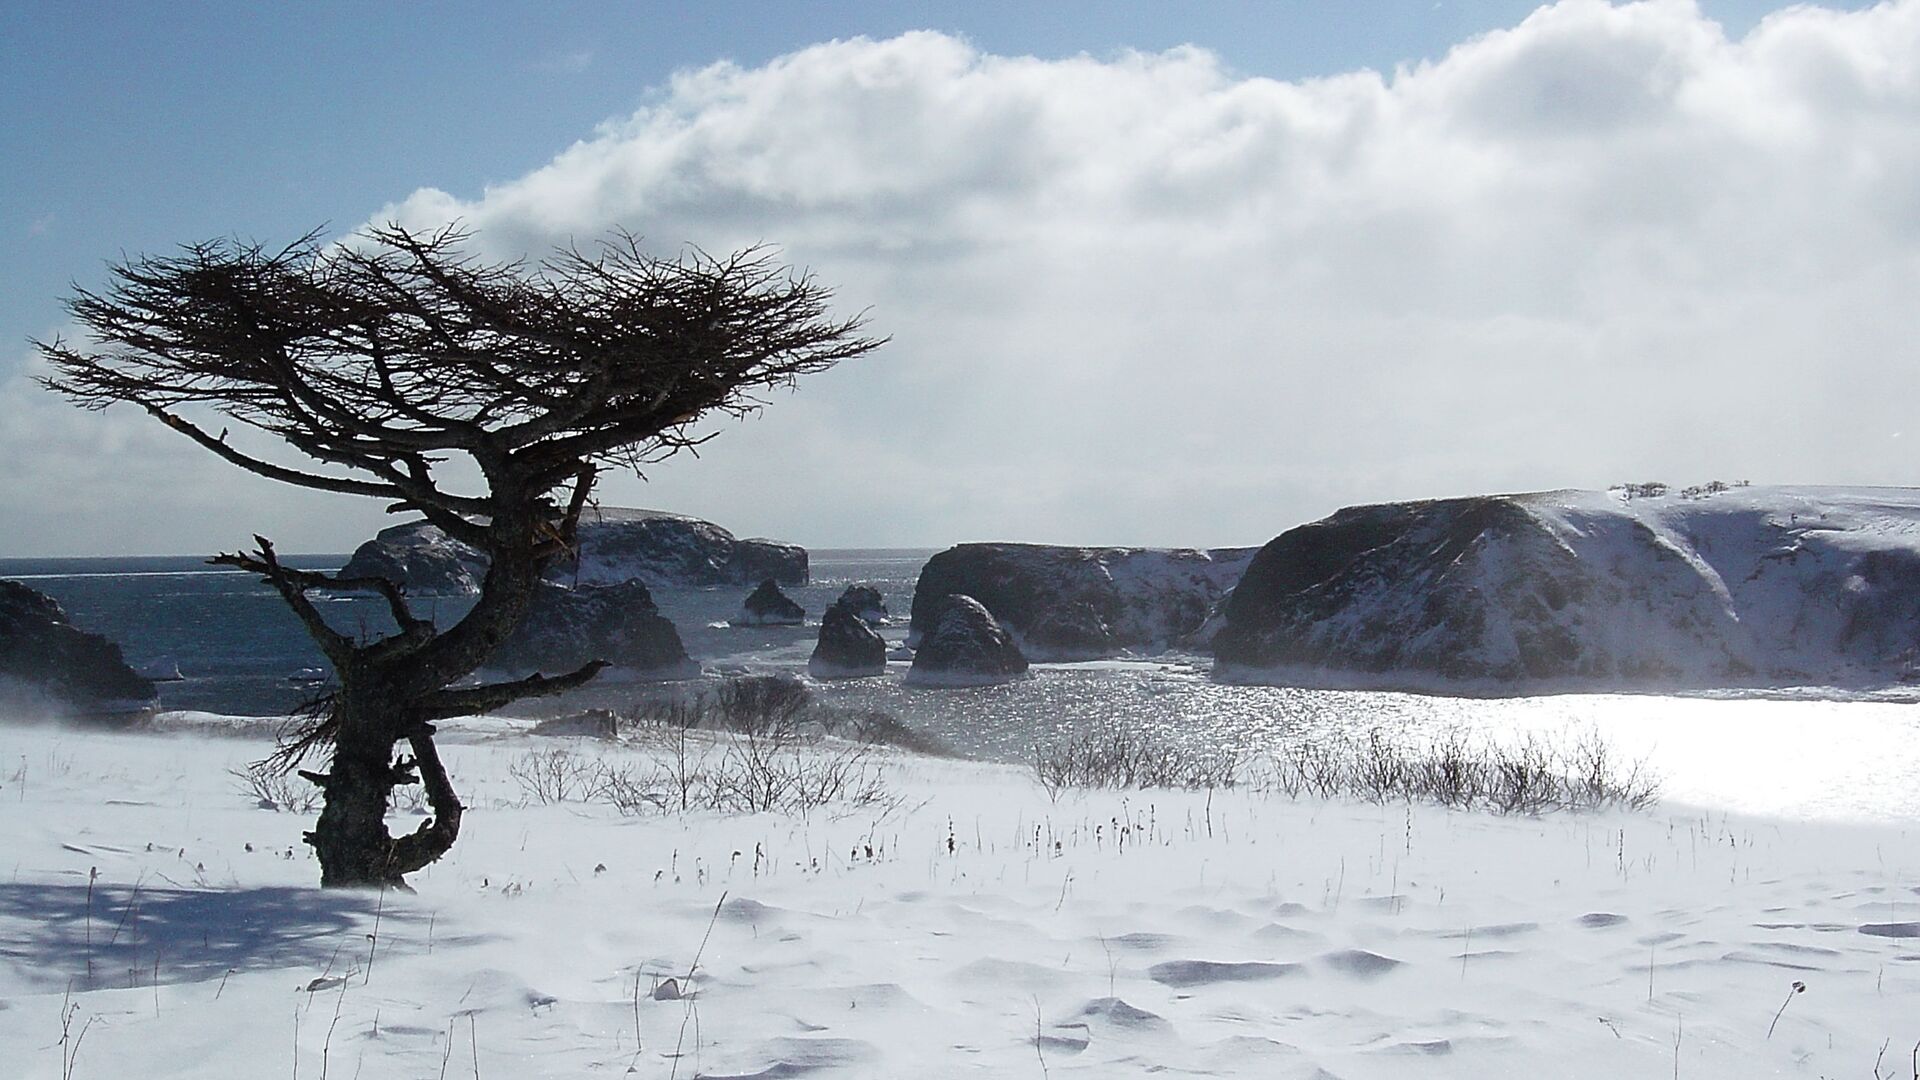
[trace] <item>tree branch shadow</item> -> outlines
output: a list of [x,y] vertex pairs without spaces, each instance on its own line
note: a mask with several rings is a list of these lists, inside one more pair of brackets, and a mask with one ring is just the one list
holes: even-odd
[[30,992],[114,988],[197,982],[262,968],[311,969],[341,975],[367,960],[376,917],[381,925],[379,952],[388,951],[388,929],[424,921],[420,913],[396,906],[392,895],[285,887],[219,890],[114,886],[74,884],[0,883],[0,961],[19,968],[14,977]]

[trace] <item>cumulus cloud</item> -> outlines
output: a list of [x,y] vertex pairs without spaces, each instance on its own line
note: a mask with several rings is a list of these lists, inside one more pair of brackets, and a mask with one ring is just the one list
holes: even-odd
[[[80,556],[122,554],[204,554],[243,547],[256,532],[285,541],[289,550],[346,550],[383,524],[381,507],[362,500],[290,489],[229,467],[127,404],[100,413],[83,411],[41,388],[33,379],[49,372],[36,355],[25,355],[14,373],[0,384],[0,502],[7,509],[5,551],[24,556]],[[270,439],[234,424],[233,442],[255,452],[274,449]],[[216,431],[224,425],[220,418],[204,418]]]
[[834,542],[1007,538],[1161,542],[1254,541],[1346,502],[1641,478],[1903,482],[1900,405],[1887,395],[1909,368],[1920,281],[1920,5],[1910,0],[1851,14],[1794,7],[1732,41],[1691,3],[1566,0],[1415,67],[1298,82],[1243,77],[1205,49],[1057,60],[994,56],[940,33],[821,44],[751,69],[722,64],[680,74],[645,108],[568,149],[543,168],[469,199],[422,190],[387,212],[416,225],[459,217],[504,250],[533,249],[621,224],[667,246],[686,240],[721,248],[772,239],[896,339],[885,355],[818,381],[717,442],[701,462],[663,467],[643,497]]
[[529,174],[473,195],[421,189],[377,215],[421,226],[461,218],[500,254],[520,254],[624,225],[664,252],[685,241],[720,250],[770,240],[895,339],[882,354],[817,377],[690,459],[658,467],[647,485],[615,483],[613,500],[701,513],[737,529],[823,544],[932,543],[989,538],[1087,542],[1254,543],[1350,502],[1648,479],[1898,483],[1913,477],[1898,443],[1920,303],[1920,0],[1849,13],[1791,7],[1734,41],[1687,0],[1566,0],[1418,66],[1294,82],[1245,76],[1205,49],[1060,59],[996,56],[936,32],[818,44],[752,69],[724,63],[679,73],[633,115],[613,120]]

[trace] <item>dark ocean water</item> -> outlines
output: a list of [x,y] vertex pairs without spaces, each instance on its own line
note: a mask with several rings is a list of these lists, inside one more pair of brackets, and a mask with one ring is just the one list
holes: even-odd
[[[0,577],[19,581],[60,601],[74,625],[117,642],[133,668],[150,672],[180,672],[181,680],[160,683],[160,707],[243,715],[282,715],[309,697],[300,674],[324,666],[324,658],[275,592],[252,575],[207,565],[201,557],[155,556],[114,558],[0,559]],[[656,588],[655,602],[679,628],[690,655],[711,667],[804,666],[818,627],[733,628],[723,625],[738,609],[749,588],[732,586],[700,589]],[[880,589],[903,626],[915,580],[930,550],[826,550],[811,553],[812,583],[786,590],[816,618],[850,584],[864,581]],[[328,599],[321,606],[329,622],[343,632],[370,635],[389,633],[394,628],[381,600],[352,594]],[[458,597],[419,598],[416,609],[444,623],[464,615],[472,600]],[[288,566],[329,571],[344,565],[346,555],[283,555]]]

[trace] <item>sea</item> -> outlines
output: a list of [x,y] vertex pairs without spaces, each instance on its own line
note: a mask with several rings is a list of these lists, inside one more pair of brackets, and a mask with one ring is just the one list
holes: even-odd
[[[819,685],[817,693],[830,704],[886,711],[964,754],[1019,763],[1067,731],[1109,723],[1245,755],[1318,733],[1362,734],[1373,729],[1415,739],[1450,730],[1504,740],[1534,734],[1567,741],[1597,731],[1625,758],[1641,760],[1661,778],[1665,803],[1800,819],[1920,822],[1920,705],[1901,699],[1805,691],[1755,696],[1591,694],[1490,698],[1234,685],[1213,681],[1206,656],[1173,653],[1094,662],[1036,665],[1031,677],[995,687],[913,688],[901,685],[902,662],[883,677]],[[75,625],[117,641],[136,670],[179,678],[159,683],[160,708],[231,715],[282,716],[311,697],[325,661],[274,592],[251,575],[207,565],[202,557],[0,559],[0,574],[57,598]],[[730,625],[747,587],[653,589],[658,608],[675,622],[689,653],[711,674],[803,670],[817,635],[819,614],[851,583],[879,589],[894,619],[882,632],[892,644],[904,640],[914,586],[930,549],[828,549],[810,551],[811,583],[784,590],[811,613],[807,626],[737,627]],[[327,620],[343,631],[375,636],[392,628],[382,604],[369,596],[342,596],[325,602]],[[616,707],[652,689],[605,677],[576,703]],[[437,620],[458,619],[471,600],[438,597],[419,601]],[[306,569],[337,570],[346,556],[283,555],[287,564]]]

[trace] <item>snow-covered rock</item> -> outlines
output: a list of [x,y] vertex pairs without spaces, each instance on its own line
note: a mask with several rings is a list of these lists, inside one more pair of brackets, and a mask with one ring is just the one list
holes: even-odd
[[417,595],[452,595],[477,593],[489,563],[487,555],[464,543],[452,539],[436,526],[419,521],[386,528],[357,548],[341,572],[342,576],[384,578]]
[[908,643],[916,644],[931,627],[934,610],[950,592],[971,596],[983,603],[1017,638],[1025,655],[1038,660],[1080,660],[1111,657],[1126,652],[1156,652],[1189,643],[1220,599],[1232,588],[1256,552],[1254,548],[1210,550],[1070,547],[1004,543],[963,544],[936,554],[923,568],[915,590]]
[[[928,617],[929,628],[920,638],[912,664],[903,681],[911,685],[934,686],[966,686],[989,685],[1009,681],[1027,673],[1029,663],[1011,634],[982,603],[971,596],[950,594],[931,607]],[[915,602],[916,614],[922,609],[918,595]]]
[[743,601],[741,609],[730,621],[737,626],[788,625],[802,625],[805,620],[805,609],[781,591],[775,579],[766,578]]
[[1920,675],[1920,489],[1738,488],[1676,495],[1567,491],[1356,507],[1286,532],[1261,549],[1226,605],[1226,621],[1214,641],[1218,674],[1234,680],[1349,686],[1395,686],[1493,694],[1563,689],[1641,689],[1892,685]]
[[74,628],[56,600],[17,582],[0,580],[0,703],[18,714],[47,713],[95,718],[139,712],[151,706],[156,695],[153,682],[127,666],[118,645],[101,636]]
[[[796,545],[766,539],[738,539],[721,526],[694,518],[657,511],[615,508],[588,508],[581,517],[578,558],[558,558],[545,572],[549,580],[571,584],[618,584],[636,578],[655,586],[703,586],[751,584],[769,577],[784,585],[803,585],[809,580],[807,551]],[[476,593],[489,563],[485,554],[448,536],[423,520],[387,528],[357,549],[341,574],[348,576],[384,576],[415,593]]]
[[887,646],[884,640],[844,597],[828,608],[823,617],[816,647],[808,662],[808,674],[821,679],[845,679],[885,674],[887,659]]
[[836,606],[846,607],[870,626],[881,626],[890,623],[890,614],[880,590],[865,584],[855,584],[847,587],[835,602]]
[[664,679],[697,677],[700,666],[688,656],[674,624],[658,611],[644,582],[634,580],[614,585],[585,584],[574,588],[543,582],[518,627],[490,656],[487,667],[503,671],[563,674],[598,658],[641,677]]

